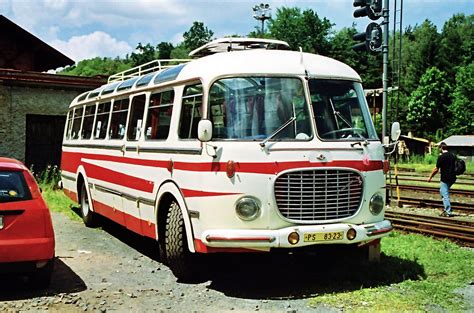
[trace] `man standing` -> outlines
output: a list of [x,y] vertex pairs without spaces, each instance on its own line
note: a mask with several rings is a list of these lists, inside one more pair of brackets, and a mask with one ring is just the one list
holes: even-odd
[[437,160],[436,166],[429,177],[427,182],[430,182],[433,177],[441,169],[440,188],[440,192],[443,202],[444,210],[441,216],[445,216],[448,217],[452,216],[450,200],[449,194],[449,190],[456,180],[456,176],[454,172],[454,167],[456,156],[452,153],[447,151],[447,146],[443,141],[440,145],[441,153]]

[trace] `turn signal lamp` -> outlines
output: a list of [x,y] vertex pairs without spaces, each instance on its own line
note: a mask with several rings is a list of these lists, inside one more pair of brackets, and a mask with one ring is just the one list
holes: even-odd
[[296,232],[291,232],[288,236],[288,242],[293,245],[297,244],[299,242],[300,238],[299,234]]
[[357,234],[355,229],[351,228],[347,231],[347,238],[348,240],[352,240],[355,239],[355,238]]
[[226,165],[226,173],[229,178],[230,178],[234,177],[235,173],[235,165],[234,161],[230,160],[229,160]]

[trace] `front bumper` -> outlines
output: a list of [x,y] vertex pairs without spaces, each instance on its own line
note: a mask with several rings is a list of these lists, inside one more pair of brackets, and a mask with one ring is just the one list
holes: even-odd
[[[383,237],[390,232],[393,228],[389,220],[384,220],[377,223],[361,225],[347,224],[342,223],[323,225],[301,225],[288,227],[276,230],[260,230],[238,229],[216,229],[204,231],[200,239],[206,246],[218,248],[246,248],[262,250],[268,250],[272,248],[294,248],[307,246],[317,244],[351,244],[369,241]],[[304,234],[316,234],[336,233],[343,232],[342,238],[337,240],[323,240],[308,242],[304,241]],[[289,243],[288,236],[294,232],[298,233],[300,240],[294,244]],[[355,238],[351,240],[348,239],[347,232],[353,228],[356,232]]]

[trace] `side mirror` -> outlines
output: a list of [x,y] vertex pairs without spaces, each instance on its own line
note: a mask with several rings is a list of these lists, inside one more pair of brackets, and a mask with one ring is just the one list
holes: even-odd
[[398,122],[394,122],[391,127],[391,140],[393,141],[397,141],[399,138],[401,134],[400,123]]
[[198,125],[198,139],[203,142],[207,142],[211,140],[212,136],[212,130],[213,126],[211,121],[209,120],[203,119],[202,121],[201,119]]

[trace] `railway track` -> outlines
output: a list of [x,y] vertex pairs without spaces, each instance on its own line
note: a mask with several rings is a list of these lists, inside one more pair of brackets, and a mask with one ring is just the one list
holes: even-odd
[[[426,183],[427,181],[426,177],[414,178],[400,177],[399,175],[398,180],[398,181],[405,182],[419,182]],[[474,185],[474,181],[472,181],[462,180],[458,178],[456,181],[455,185],[460,186],[472,186]],[[439,185],[439,180],[432,180],[433,183],[438,183]],[[396,181],[395,177],[393,175],[392,178],[392,182]],[[389,180],[391,179],[387,179],[387,183],[389,183]]]
[[[404,185],[398,185],[399,190],[405,190],[422,192],[439,194],[439,188],[437,187],[420,186]],[[474,197],[474,191],[470,190],[450,189],[450,194],[452,194],[469,197]],[[391,188],[395,189],[397,186],[393,184],[387,184],[387,188]]]
[[470,247],[474,247],[474,222],[454,218],[438,217],[409,213],[386,210],[385,215],[395,228],[403,231],[414,232],[429,235],[440,238],[446,238],[463,244]]
[[[401,196],[400,199],[399,204],[413,205],[419,207],[429,207],[437,209],[442,209],[444,208],[442,200],[426,199],[411,197]],[[465,213],[470,214],[474,214],[474,205],[470,203],[467,203],[451,201],[451,206],[453,211]]]

